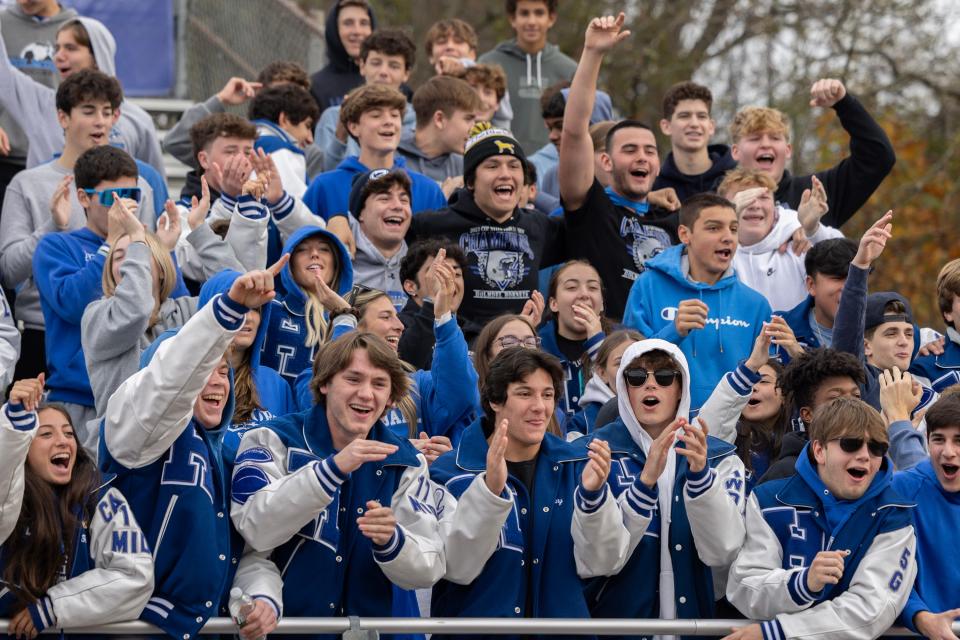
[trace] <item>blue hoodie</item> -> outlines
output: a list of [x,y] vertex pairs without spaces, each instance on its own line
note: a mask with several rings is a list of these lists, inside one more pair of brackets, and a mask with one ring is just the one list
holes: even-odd
[[[261,355],[261,365],[277,370],[292,386],[300,372],[312,365],[315,348],[306,346],[307,329],[305,315],[306,295],[293,278],[290,263],[284,266],[280,276],[284,288],[287,292],[282,299],[271,301],[269,311],[265,310],[265,320],[260,323],[267,327]],[[289,253],[292,259],[296,246],[309,237],[317,236],[327,240],[335,249],[339,264],[339,277],[332,288],[343,297],[351,290],[353,282],[352,262],[348,251],[333,234],[320,227],[304,226],[291,235],[284,246],[283,253]]]
[[565,391],[562,398],[558,399],[557,408],[561,425],[566,425],[567,421],[580,411],[579,401],[586,384],[583,374],[584,363],[587,358],[592,359],[597,353],[606,335],[601,332],[582,341],[582,357],[575,361],[569,361],[559,346],[557,324],[555,317],[542,325],[538,332],[542,342],[541,346],[543,350],[555,356],[560,360],[564,371],[565,381]]
[[[250,357],[250,367],[253,372],[253,381],[258,395],[260,408],[254,410],[250,420],[240,424],[231,423],[223,437],[223,458],[232,464],[243,433],[259,423],[297,411],[297,409],[289,383],[273,369],[260,364],[262,347],[265,339],[272,309],[272,304],[262,306],[260,322],[253,344],[249,347]],[[205,283],[201,289],[198,301],[198,310],[203,307],[218,294],[226,294],[235,280],[243,275],[233,270],[223,270]]]
[[[335,170],[320,174],[311,182],[303,197],[304,204],[314,213],[326,220],[336,215],[346,215],[349,210],[349,197],[354,176],[371,170],[362,164],[357,156],[351,156],[344,159]],[[412,212],[440,209],[447,205],[447,201],[436,182],[418,173],[406,171],[411,180],[411,204]],[[398,153],[394,153],[394,168],[406,169],[406,160]]]
[[[154,554],[155,572],[154,594],[139,619],[157,626],[173,637],[190,636],[196,633],[209,617],[227,615],[228,594],[243,550],[243,540],[230,525],[230,484],[232,464],[223,457],[223,439],[232,418],[234,403],[232,385],[219,424],[215,429],[208,429],[192,418],[168,450],[154,461],[141,467],[128,468],[112,457],[103,433],[107,421],[101,420],[99,467],[104,474],[116,474],[114,484],[127,498]],[[149,364],[161,343],[177,335],[179,329],[164,332],[141,354],[141,369]]]
[[[677,245],[667,249],[646,263],[647,268],[634,283],[629,294],[623,321],[625,327],[636,329],[649,338],[659,338],[678,345],[690,364],[691,384],[691,409],[699,409],[710,395],[725,373],[736,368],[740,360],[749,355],[764,322],[771,317],[771,307],[762,295],[741,282],[731,267],[714,285],[689,280],[685,245]],[[709,307],[707,326],[703,329],[690,331],[686,337],[681,337],[675,327],[674,321],[680,301],[697,298]]]
[[901,615],[900,623],[917,633],[913,618],[922,611],[937,613],[960,606],[960,574],[956,571],[960,563],[960,552],[946,541],[945,533],[960,531],[960,492],[950,492],[945,490],[937,478],[931,462],[927,459],[908,471],[894,473],[892,487],[908,500],[916,501],[916,506],[912,511],[917,539],[917,553],[918,571],[913,590]]

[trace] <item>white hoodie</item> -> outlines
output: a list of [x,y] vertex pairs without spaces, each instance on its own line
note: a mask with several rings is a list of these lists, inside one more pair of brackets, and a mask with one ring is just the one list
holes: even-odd
[[[738,246],[733,259],[734,270],[743,283],[765,296],[774,311],[786,311],[793,308],[807,297],[804,260],[805,254],[797,256],[790,247],[783,253],[779,253],[779,247],[790,240],[794,232],[801,227],[796,211],[778,206],[774,212],[775,220],[774,226],[764,238],[755,244]],[[807,239],[813,244],[829,239],[843,237],[839,230],[821,224],[817,232]]]

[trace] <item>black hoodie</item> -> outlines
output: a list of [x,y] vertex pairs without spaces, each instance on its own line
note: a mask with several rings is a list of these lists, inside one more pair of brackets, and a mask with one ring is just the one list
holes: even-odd
[[[359,72],[359,67],[347,53],[339,36],[338,19],[340,10],[339,1],[335,1],[328,12],[325,27],[325,37],[329,64],[311,76],[311,93],[315,99],[322,113],[326,108],[340,104],[348,92],[365,82]],[[377,26],[372,8],[368,8],[372,29]]]
[[538,211],[517,209],[509,219],[500,223],[487,216],[476,204],[472,190],[460,189],[452,195],[449,206],[442,210],[418,213],[414,216],[406,239],[409,244],[420,238],[444,238],[460,245],[467,258],[468,266],[464,273],[464,298],[457,314],[463,319],[463,331],[471,341],[488,321],[500,315],[520,312],[533,291],[538,289],[539,269],[562,262],[566,224],[562,217],[550,217]]
[[677,196],[682,203],[692,196],[703,192],[714,192],[727,171],[736,167],[737,163],[732,157],[730,149],[727,145],[717,144],[708,146],[708,154],[712,163],[711,167],[704,173],[697,175],[688,175],[680,172],[675,163],[672,152],[668,154],[652,188],[656,190],[671,187],[676,191]]

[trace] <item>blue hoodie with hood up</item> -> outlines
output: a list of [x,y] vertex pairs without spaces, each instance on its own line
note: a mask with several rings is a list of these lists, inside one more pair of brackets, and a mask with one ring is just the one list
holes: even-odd
[[[268,311],[265,306],[261,326],[266,326],[266,334],[263,342],[260,364],[275,370],[293,386],[298,374],[312,365],[315,347],[306,347],[307,329],[305,311],[307,296],[294,279],[290,263],[284,266],[280,276],[286,293],[282,299],[271,301]],[[348,251],[333,234],[320,227],[304,226],[291,235],[284,246],[283,253],[289,253],[292,259],[296,246],[308,238],[316,236],[326,240],[333,246],[339,263],[339,276],[332,288],[343,297],[351,290],[353,283],[353,271],[351,259]]]
[[[276,371],[261,364],[261,350],[264,343],[273,305],[267,304],[260,309],[260,323],[253,343],[249,348],[250,358],[249,365],[253,373],[253,380],[259,401],[259,408],[254,410],[250,419],[240,424],[230,422],[223,437],[223,458],[232,464],[243,433],[260,423],[298,410],[289,383]],[[236,279],[243,275],[233,270],[223,270],[205,283],[201,289],[198,301],[198,310],[203,307],[218,294],[226,294]],[[231,400],[233,397],[233,387],[231,387]]]
[[[346,215],[349,210],[349,197],[354,177],[359,174],[369,172],[369,168],[362,164],[357,156],[349,156],[342,161],[335,170],[320,174],[311,182],[303,197],[304,204],[315,214],[326,220],[336,215]],[[406,161],[399,153],[395,153],[393,169],[404,169],[411,180],[411,209],[413,213],[429,210],[441,209],[447,206],[447,199],[435,181],[420,174],[406,169]]]
[[[771,319],[771,307],[763,296],[740,281],[732,267],[713,285],[690,280],[686,245],[677,245],[667,249],[646,263],[647,269],[635,282],[630,291],[623,320],[624,327],[636,329],[649,338],[659,338],[678,345],[690,364],[691,382],[691,407],[699,410],[726,372],[736,368],[740,360],[750,354],[754,341],[762,328],[762,323]],[[686,337],[680,337],[674,323],[680,301],[697,298],[709,307],[706,327],[690,331]]]

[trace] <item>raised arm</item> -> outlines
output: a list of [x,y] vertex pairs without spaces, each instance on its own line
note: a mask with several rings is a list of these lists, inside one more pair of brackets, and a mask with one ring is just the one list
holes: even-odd
[[0,546],[14,529],[19,518],[25,485],[24,466],[27,454],[38,426],[36,410],[42,396],[44,381],[42,373],[39,378],[21,380],[14,384],[10,392],[9,402],[0,409],[0,491]]
[[589,132],[589,119],[593,109],[599,72],[604,55],[631,34],[622,30],[625,17],[621,12],[616,18],[609,16],[593,18],[587,28],[582,55],[571,84],[568,101],[565,108],[560,148],[558,175],[561,199],[566,210],[575,210],[581,207],[594,180],[594,161],[592,141]]

